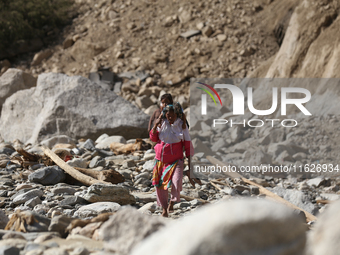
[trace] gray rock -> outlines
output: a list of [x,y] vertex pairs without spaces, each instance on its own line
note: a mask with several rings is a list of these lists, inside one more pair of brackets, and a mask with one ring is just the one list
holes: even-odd
[[311,255],[323,255],[334,254],[334,255],[339,253],[340,245],[339,241],[340,235],[340,230],[337,223],[339,222],[340,218],[340,200],[329,205],[325,212],[321,214],[316,223],[308,240],[307,245],[307,250],[306,254]]
[[300,153],[297,153],[292,156],[296,161],[300,161],[307,158],[307,154],[302,152],[298,152]]
[[46,246],[41,245],[37,243],[29,242],[28,242],[25,247],[24,250],[25,252],[29,252],[30,251],[39,249],[44,250],[46,249]]
[[136,175],[135,178],[136,180],[140,178],[144,178],[147,179],[151,178],[151,173],[147,172],[143,172],[143,173]]
[[[46,215],[50,209],[50,206],[49,206],[45,204],[40,204],[36,205],[33,209],[33,212],[43,215]],[[53,205],[56,206],[56,205],[57,204]],[[29,208],[30,210],[32,209],[30,208]]]
[[193,36],[201,34],[201,31],[199,30],[191,30],[187,31],[183,33],[180,34],[181,37],[189,39],[187,38],[189,38]]
[[135,165],[135,164],[134,160],[130,160],[132,159],[123,161],[122,166],[122,167],[127,168],[134,167]]
[[109,137],[109,135],[105,133],[105,134],[100,135],[95,142],[95,144],[97,144],[101,142],[107,138]]
[[308,153],[308,149],[294,144],[288,141],[280,143],[273,143],[269,145],[268,149],[268,153],[273,155],[274,157],[278,157],[282,152],[286,150],[288,153],[291,156],[299,152],[301,152]]
[[287,150],[285,150],[281,152],[275,160],[280,163],[287,162],[287,161],[290,162],[295,162],[295,159],[291,156]]
[[180,209],[188,207],[192,206],[191,205],[191,203],[189,202],[182,202],[178,203],[174,205],[174,209]]
[[138,211],[143,212],[149,211],[153,213],[154,212],[155,212],[157,208],[157,204],[154,202],[150,202],[146,204],[145,205],[138,209]]
[[192,141],[193,147],[194,147],[196,152],[203,152],[205,156],[211,155],[209,156],[212,156],[216,154],[207,146],[200,140],[198,138],[194,138]]
[[157,201],[156,195],[155,192],[151,194],[147,193],[137,192],[139,193],[133,193],[134,196],[136,200],[137,201],[144,204],[151,202],[153,202]]
[[2,238],[3,240],[8,239],[21,239],[26,240],[24,236],[18,232],[9,232],[5,234],[4,234]]
[[57,135],[50,138],[44,140],[40,142],[40,144],[46,146],[51,149],[53,148],[53,146],[59,143],[66,144],[71,144],[75,145],[76,143],[76,141],[68,136],[66,135]]
[[100,141],[95,147],[98,149],[108,149],[110,148],[110,144],[114,142],[122,143],[126,143],[126,141],[124,137],[122,136],[110,136]]
[[99,166],[100,166],[104,167],[106,164],[106,162],[104,158],[103,160],[100,156],[96,156],[90,161],[89,166],[89,168],[95,168]]
[[[293,210],[283,205],[263,200],[244,199],[240,200],[225,201],[203,207],[194,212],[190,217],[185,217],[169,224],[136,247],[130,254],[137,255],[150,254],[150,249],[162,250],[162,254],[174,254],[178,255],[191,254],[203,255],[204,254],[247,254],[251,255],[260,254],[302,254],[304,249],[306,238],[305,232],[306,228],[304,223],[299,216],[295,214]],[[164,243],[161,242],[167,238],[167,249],[162,249]],[[190,243],[186,238],[190,235]]]
[[61,207],[62,206],[73,206],[77,204],[85,204],[86,202],[82,197],[76,196],[70,196],[68,197],[67,197],[63,200],[60,202]]
[[155,160],[148,160],[150,161],[146,161],[143,166],[143,169],[149,171],[153,171],[154,166],[155,164]]
[[76,247],[71,254],[72,255],[88,255],[90,254],[89,250],[85,247]]
[[202,204],[203,204],[200,200],[196,199],[190,201],[191,206],[198,206]]
[[29,74],[22,71],[22,70],[11,68],[9,68],[0,78],[0,113],[1,111],[2,106],[6,99],[16,92],[20,90],[28,89],[32,87],[36,86],[36,81],[37,79]]
[[1,148],[0,149],[0,154],[3,154],[10,155],[16,151],[12,149],[7,147],[3,147]]
[[325,177],[319,176],[321,177],[314,178],[307,181],[307,184],[311,187],[317,187],[317,188],[321,186],[330,186],[331,184],[330,180],[328,179],[323,178]]
[[156,154],[154,153],[146,153],[148,154],[144,154],[143,159],[143,160],[147,161],[152,160],[155,158]]
[[340,199],[340,195],[339,194],[327,193],[321,193],[320,196],[325,199],[328,200],[333,201],[338,200]]
[[67,161],[67,164],[73,167],[86,168],[87,168],[87,161],[85,159],[81,158],[74,158],[71,160]]
[[55,188],[54,188],[51,190],[52,194],[56,195],[59,194],[68,194],[72,195],[77,191],[73,188],[69,187],[57,187]]
[[100,202],[114,202],[118,203],[122,205],[130,204],[134,204],[135,202],[135,197],[130,194],[128,189],[124,187],[118,185],[108,184],[94,184],[89,187],[85,193],[81,195],[85,200],[91,203]]
[[53,217],[50,224],[48,228],[48,231],[57,232],[59,233],[61,237],[66,237],[67,234],[66,231],[67,226],[71,223],[74,219],[64,215],[58,215],[60,216]]
[[45,185],[53,185],[64,181],[66,177],[66,176],[64,172],[60,167],[56,166],[51,166],[36,171],[28,176],[29,181],[42,184]]
[[129,253],[134,246],[153,233],[159,230],[165,223],[158,217],[153,217],[143,214],[139,212],[135,209],[131,207],[127,207],[120,210],[101,226],[98,232],[99,239],[106,242],[105,247],[115,251],[120,254],[124,255]]
[[205,26],[202,30],[202,34],[207,37],[210,37],[212,35],[213,31],[211,27],[209,26]]
[[41,62],[45,59],[49,58],[53,53],[54,52],[50,49],[45,49],[47,50],[43,50],[35,54],[31,63],[31,66],[36,66],[40,64],[41,64]]
[[151,100],[149,96],[144,95],[140,97],[138,97],[136,98],[136,102],[137,106],[141,109],[146,109],[154,104]]
[[9,220],[8,216],[7,216],[3,210],[1,208],[0,213],[0,229],[4,229],[6,226]]
[[8,245],[4,245],[6,246],[1,246],[0,249],[0,255],[19,255],[20,253],[20,249],[16,247]]
[[189,22],[192,18],[191,10],[189,9],[185,9],[180,13],[178,18],[181,23],[185,23]]
[[14,196],[13,203],[17,205],[24,203],[29,200],[33,198],[38,197],[40,198],[43,194],[42,190],[34,189],[29,191],[28,191],[15,197]]
[[233,128],[230,133],[230,138],[232,143],[236,143],[239,142],[242,137],[243,134],[241,129],[238,125],[237,127]]
[[108,212],[115,212],[119,210],[121,206],[117,203],[111,202],[96,202],[98,203],[94,203],[80,207],[74,214],[75,217],[86,218],[90,217],[94,217],[100,214]]
[[262,164],[271,164],[272,162],[272,158],[271,156],[260,149],[256,149],[252,147],[253,148],[248,149],[244,152],[242,156],[244,165],[254,166],[258,166]]
[[92,151],[96,150],[95,149],[95,144],[92,139],[88,139],[79,147]]
[[227,143],[225,138],[221,138],[213,144],[211,148],[211,150],[215,152],[218,151],[223,148],[226,148],[229,144]]
[[122,135],[127,139],[139,137],[148,137],[147,130],[149,116],[142,112],[136,107],[117,95],[112,91],[108,91],[102,88],[95,83],[81,76],[74,76],[70,77],[64,74],[52,73],[45,73],[39,75],[36,87],[30,89],[19,91],[8,98],[4,104],[0,120],[0,132],[2,137],[6,140],[11,140],[18,139],[24,143],[29,142],[33,144],[61,133],[76,138],[87,137],[91,139],[95,139],[104,132],[110,135]]
[[41,199],[37,196],[25,202],[24,206],[29,206],[27,207],[34,208],[37,204],[41,204],[42,203]]
[[131,180],[131,176],[132,172],[131,170],[126,169],[124,170],[117,170],[119,173],[123,175],[125,179]]
[[311,202],[305,194],[301,191],[290,189],[285,189],[277,186],[274,188],[266,188],[280,196],[291,203],[315,215],[318,211],[317,207],[315,206]]

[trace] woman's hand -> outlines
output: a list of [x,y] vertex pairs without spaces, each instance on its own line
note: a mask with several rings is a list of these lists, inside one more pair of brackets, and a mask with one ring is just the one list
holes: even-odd
[[156,133],[157,126],[161,123],[162,119],[162,113],[156,120],[155,124],[152,130],[153,130],[153,133]]
[[161,123],[162,119],[162,114],[160,114],[160,115],[156,120],[155,125],[156,127]]
[[202,185],[202,182],[200,181],[201,180],[194,177],[191,177],[191,156],[189,156],[188,159],[188,163],[189,171],[187,171],[187,175],[189,179],[189,181],[195,189],[195,183],[200,184],[198,185]]

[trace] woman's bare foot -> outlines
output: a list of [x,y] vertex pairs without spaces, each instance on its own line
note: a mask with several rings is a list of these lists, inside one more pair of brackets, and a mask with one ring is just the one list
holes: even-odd
[[174,202],[172,201],[170,201],[168,208],[168,212],[170,213],[174,212],[173,205],[174,207]]
[[162,216],[164,217],[168,217],[168,213],[167,209],[163,208]]

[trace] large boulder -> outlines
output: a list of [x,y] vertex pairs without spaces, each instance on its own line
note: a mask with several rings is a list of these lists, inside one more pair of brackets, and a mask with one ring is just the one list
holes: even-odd
[[[136,255],[150,254],[150,250],[158,251],[161,250],[163,255],[172,254],[181,255],[194,254],[199,255],[208,254],[212,255],[223,254],[246,255],[265,254],[285,255],[290,254],[302,254],[305,246],[306,236],[305,232],[306,228],[304,222],[301,217],[291,209],[283,205],[264,200],[246,199],[240,200],[226,201],[207,206],[201,209],[189,216],[174,222],[152,235],[133,250],[131,254]],[[164,240],[166,240],[166,248],[164,248]]]
[[136,107],[114,93],[103,88],[83,77],[77,76],[70,77],[64,74],[48,73],[39,75],[36,88],[20,91],[10,97],[3,106],[3,110],[1,118],[0,133],[5,140],[11,140],[18,139],[24,142],[36,143],[56,135],[67,135],[74,138],[87,137],[95,140],[100,134],[105,133],[109,135],[119,135],[123,136],[127,139],[139,137],[147,137],[147,129],[149,117]]
[[6,99],[16,92],[20,90],[27,89],[36,86],[37,79],[29,74],[26,73],[21,70],[12,68],[9,68],[0,78],[0,112],[2,107],[2,106]]
[[[110,250],[113,250],[118,253],[123,255],[130,254],[131,249],[137,244],[150,235],[155,232],[156,232],[165,225],[164,220],[159,217],[154,217],[140,213],[135,208],[129,207],[125,207],[120,210],[101,226],[98,232],[99,240],[103,240],[105,243],[105,247]],[[149,250],[149,254],[153,254],[157,253]],[[166,246],[163,250],[166,250],[170,247]]]
[[340,219],[340,201],[338,201],[333,204],[331,204],[319,218],[315,225],[315,227],[312,231],[308,239],[307,251],[306,254],[311,255],[332,255],[339,254],[340,246],[339,240],[340,238],[340,228],[338,227],[338,223]]

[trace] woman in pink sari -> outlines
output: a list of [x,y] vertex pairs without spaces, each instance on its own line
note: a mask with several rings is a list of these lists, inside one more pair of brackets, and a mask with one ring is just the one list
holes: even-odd
[[[157,200],[157,204],[163,208],[162,216],[167,218],[169,212],[173,211],[173,204],[180,201],[180,192],[182,189],[182,181],[184,165],[183,164],[183,147],[185,151],[185,154],[189,161],[189,172],[190,170],[190,158],[194,153],[189,133],[188,128],[184,129],[182,128],[183,122],[181,118],[181,108],[178,102],[174,106],[171,104],[164,107],[163,112],[157,120],[154,126],[151,130],[149,134],[152,141],[157,143],[154,148],[156,153],[155,164],[153,171],[153,184],[156,188]],[[171,196],[170,203],[168,203],[168,190],[171,186]],[[163,121],[160,127],[157,126],[162,120],[163,117]]]

